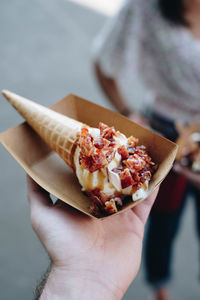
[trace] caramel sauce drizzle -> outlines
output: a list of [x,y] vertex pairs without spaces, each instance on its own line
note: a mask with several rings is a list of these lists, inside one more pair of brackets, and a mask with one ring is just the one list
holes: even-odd
[[98,181],[98,189],[99,187],[102,191],[104,186],[104,181],[105,177],[103,173],[101,171],[97,173]]
[[95,188],[99,188],[99,189],[103,190],[104,186],[105,175],[100,171],[98,171],[97,174],[97,184],[94,188],[93,184],[93,173],[89,172],[84,172],[83,174],[85,175],[82,175],[82,179],[85,183],[85,190],[93,190]]

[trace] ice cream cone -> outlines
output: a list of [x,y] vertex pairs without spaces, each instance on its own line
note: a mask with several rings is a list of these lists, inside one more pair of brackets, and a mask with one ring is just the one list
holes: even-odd
[[37,133],[49,146],[53,151],[57,152],[60,157],[71,167],[73,167],[73,152],[75,148],[75,143],[83,125],[82,123],[58,113],[52,110],[34,102],[15,94],[5,90],[1,92],[12,105],[23,117],[27,122]]

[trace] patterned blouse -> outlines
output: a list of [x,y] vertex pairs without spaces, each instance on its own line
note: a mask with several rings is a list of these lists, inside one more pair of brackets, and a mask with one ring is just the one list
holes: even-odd
[[[163,18],[158,7],[158,0],[125,0],[118,14],[108,22],[95,42],[95,55],[105,75],[112,77],[119,78],[125,74],[128,76],[133,72],[139,72],[146,86],[150,89],[154,96],[153,109],[171,119],[177,119],[190,120],[195,114],[200,113],[200,40],[196,39],[188,29],[182,26],[177,26],[169,22]],[[135,59],[134,48],[135,41],[137,41],[137,59]]]

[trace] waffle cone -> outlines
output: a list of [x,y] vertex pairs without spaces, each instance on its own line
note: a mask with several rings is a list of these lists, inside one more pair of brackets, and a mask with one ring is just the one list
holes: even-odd
[[75,143],[83,125],[82,123],[58,113],[50,109],[8,91],[2,91],[2,93],[6,98],[12,105],[23,117],[27,122],[37,133],[49,146],[53,151],[57,152],[60,157],[71,167],[73,167],[73,152],[75,149]]

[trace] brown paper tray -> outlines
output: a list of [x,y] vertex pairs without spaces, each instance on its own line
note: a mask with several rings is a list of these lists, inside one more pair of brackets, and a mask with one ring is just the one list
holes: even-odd
[[[0,134],[0,141],[10,153],[33,179],[40,185],[49,192],[70,205],[88,215],[92,216],[89,211],[91,200],[81,192],[81,188],[74,173],[56,153],[52,152],[49,148],[26,122],[18,126],[10,129]],[[68,95],[51,107],[53,110],[80,121],[93,127],[97,127],[100,121],[119,130],[127,136],[133,135],[139,139],[139,143],[145,145],[154,162],[158,163],[158,168],[151,181],[149,194],[151,194],[155,189],[163,180],[171,168],[175,158],[177,150],[177,145],[150,130],[146,129],[117,113],[83,99],[74,95]],[[117,214],[136,205],[145,199],[128,203]]]

